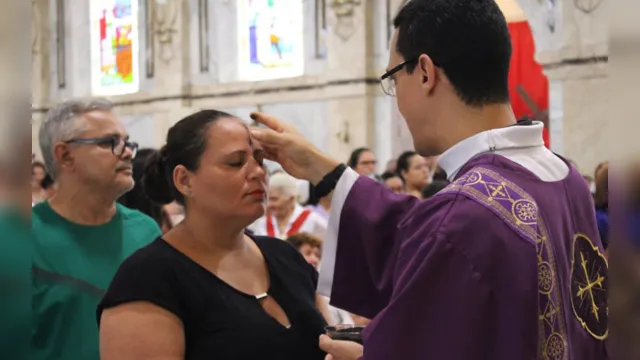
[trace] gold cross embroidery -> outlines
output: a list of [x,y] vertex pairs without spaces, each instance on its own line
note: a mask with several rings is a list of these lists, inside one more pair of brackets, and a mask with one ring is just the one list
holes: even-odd
[[584,287],[579,287],[577,294],[583,301],[586,296],[589,296],[591,303],[592,308],[592,312],[598,322],[599,318],[598,311],[599,309],[595,302],[595,298],[593,292],[594,287],[598,287],[602,290],[602,284],[605,279],[599,272],[595,274],[595,278],[596,279],[592,280],[587,269],[587,262],[584,257],[584,255],[581,251],[581,265],[583,269],[585,275],[586,283]]
[[495,185],[489,185],[489,187],[492,191],[492,197],[496,197],[496,195],[499,195],[503,197],[506,197],[506,195],[503,191],[503,185],[493,186]]

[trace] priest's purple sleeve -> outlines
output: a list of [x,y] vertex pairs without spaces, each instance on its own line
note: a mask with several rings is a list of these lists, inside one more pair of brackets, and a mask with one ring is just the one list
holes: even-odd
[[399,244],[396,237],[398,227],[409,212],[419,201],[416,197],[395,194],[383,185],[367,177],[361,176],[351,169],[347,169],[340,179],[333,194],[329,223],[323,246],[323,255],[320,268],[319,293],[331,297],[331,304],[359,315],[372,318],[387,304],[391,295],[393,284],[392,276]]

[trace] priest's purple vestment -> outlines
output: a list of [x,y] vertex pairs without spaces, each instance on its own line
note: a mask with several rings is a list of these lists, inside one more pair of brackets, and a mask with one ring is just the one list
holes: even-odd
[[594,208],[588,187],[580,173],[572,166],[568,176],[558,181],[545,182],[525,168],[500,155],[486,153],[475,157],[464,165],[450,185],[434,197],[423,201],[394,193],[367,177],[359,176],[347,194],[337,195],[346,197],[338,219],[331,219],[329,224],[337,224],[337,242],[328,251],[335,251],[335,266],[326,270],[332,281],[329,295],[333,306],[373,319],[364,331],[364,360],[474,360],[478,359],[497,360],[607,360],[606,340],[608,333],[607,280],[607,264],[597,230]]

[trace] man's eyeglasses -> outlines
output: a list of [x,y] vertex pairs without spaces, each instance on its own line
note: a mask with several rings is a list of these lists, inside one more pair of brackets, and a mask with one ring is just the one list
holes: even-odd
[[[405,61],[386,72],[380,77],[380,81],[383,92],[387,95],[396,97],[396,84],[393,75],[398,72],[406,66],[410,64],[418,61],[419,56],[406,61]],[[434,65],[440,68],[440,63],[437,63],[432,59]]]
[[118,137],[110,136],[112,137],[92,138],[78,138],[65,141],[65,143],[70,144],[94,144],[101,147],[110,147],[113,154],[118,157],[122,157],[126,149],[129,148],[132,153],[132,158],[136,156],[139,145],[137,143],[128,141],[128,140]]

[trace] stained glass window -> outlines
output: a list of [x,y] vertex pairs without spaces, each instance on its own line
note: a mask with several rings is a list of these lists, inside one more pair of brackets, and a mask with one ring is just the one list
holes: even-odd
[[139,44],[138,31],[138,0],[91,0],[90,6],[91,16],[91,67],[92,91],[94,95],[119,95],[137,92],[139,88],[139,76],[138,53]]
[[246,81],[256,81],[299,76],[303,74],[304,68],[303,33],[303,0],[238,0],[238,32],[240,37],[239,56],[239,79]]

